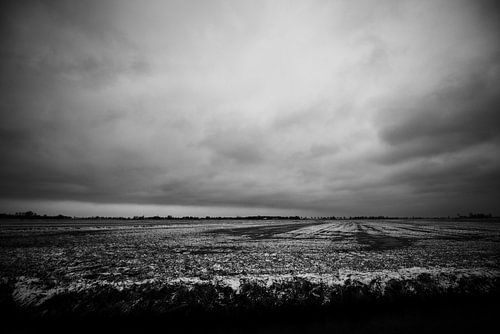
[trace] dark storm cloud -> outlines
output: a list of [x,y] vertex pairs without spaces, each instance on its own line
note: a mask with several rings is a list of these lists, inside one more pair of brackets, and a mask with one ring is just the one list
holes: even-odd
[[[499,164],[487,158],[482,158],[472,157],[466,161],[455,161],[451,163],[424,161],[417,163],[411,168],[406,168],[392,176],[391,181],[400,184],[406,184],[415,188],[416,192],[421,193],[435,193],[440,194],[444,193],[451,194],[486,193],[493,194],[498,193],[498,188],[500,184],[500,177]],[[491,202],[495,201],[495,197],[491,197]]]
[[[492,208],[496,207],[495,200],[499,195],[500,175],[500,162],[498,157],[500,150],[500,96],[497,91],[500,86],[500,50],[495,46],[491,55],[481,63],[476,63],[467,68],[460,69],[459,75],[451,77],[430,93],[422,96],[406,96],[390,104],[390,110],[381,110],[379,136],[389,146],[374,159],[387,166],[395,166],[395,171],[385,183],[408,186],[408,191],[424,196],[447,197],[451,201],[461,202],[463,207]],[[438,202],[429,207],[445,204]]]
[[147,71],[148,65],[143,56],[135,52],[133,44],[114,28],[109,21],[112,7],[110,2],[91,1],[87,2],[73,1],[6,1],[3,7],[0,54],[2,58],[1,67],[4,74],[4,83],[8,88],[37,93],[53,88],[53,85],[83,84],[95,86],[115,79],[117,75],[124,73],[141,73]]
[[[108,3],[71,1],[13,1],[2,3],[2,43],[0,47],[0,64],[2,75],[0,87],[2,98],[0,109],[2,120],[0,127],[2,163],[0,167],[2,196],[7,197],[59,199],[64,198],[104,201],[120,196],[115,194],[116,189],[109,189],[113,179],[119,176],[128,176],[122,167],[110,167],[98,157],[94,148],[88,146],[88,136],[85,132],[92,126],[105,123],[111,119],[109,110],[97,110],[97,114],[88,116],[76,113],[82,108],[68,102],[75,97],[72,90],[80,86],[96,89],[115,80],[121,75],[139,75],[147,72],[148,65],[133,48],[109,23],[110,7]],[[132,153],[113,149],[106,158],[125,165],[125,169],[138,158]],[[140,168],[134,172],[146,172]]]
[[299,2],[275,1],[149,1],[142,3],[134,1],[20,1],[2,2],[0,13],[0,154],[0,208],[8,211],[13,201],[56,207],[55,202],[69,207],[96,205],[108,212],[117,205],[170,207],[187,206],[200,213],[203,206],[212,212],[237,214],[239,208],[325,214],[454,214],[457,209],[495,211],[493,199],[499,195],[500,145],[499,126],[500,48],[497,38],[499,15],[494,1],[387,1],[375,4],[371,1],[323,1]]
[[424,158],[468,149],[470,146],[491,144],[491,155],[497,154],[500,143],[498,128],[500,121],[500,95],[497,90],[500,85],[500,58],[496,55],[490,63],[482,64],[480,71],[469,73],[462,78],[453,79],[444,86],[429,94],[421,97],[408,97],[389,105],[392,110],[383,112],[381,120],[382,126],[380,130],[381,138],[390,145],[389,150],[380,157],[381,161],[388,164],[400,162],[415,158]]

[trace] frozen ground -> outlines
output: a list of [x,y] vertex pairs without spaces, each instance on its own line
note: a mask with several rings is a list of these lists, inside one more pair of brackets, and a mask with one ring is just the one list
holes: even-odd
[[311,220],[289,221],[208,221],[60,221],[0,220],[0,262],[1,302],[3,307],[19,309],[38,314],[89,314],[96,313],[125,314],[141,312],[165,313],[192,308],[208,310],[239,309],[264,306],[273,308],[292,305],[326,305],[356,301],[393,300],[411,297],[419,299],[444,295],[490,295],[498,293],[500,278],[500,223],[493,221],[426,221],[422,220],[358,221],[317,221]]

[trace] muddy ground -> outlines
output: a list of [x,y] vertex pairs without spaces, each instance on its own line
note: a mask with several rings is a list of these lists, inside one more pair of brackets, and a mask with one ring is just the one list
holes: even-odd
[[53,319],[73,317],[118,316],[211,315],[252,313],[271,314],[285,310],[319,310],[377,305],[412,305],[447,300],[489,300],[487,310],[495,309],[500,279],[500,223],[492,220],[472,221],[391,220],[387,221],[316,221],[312,220],[282,221],[229,221],[225,220],[183,221],[82,221],[5,220],[0,222],[0,301],[2,309],[22,317]]

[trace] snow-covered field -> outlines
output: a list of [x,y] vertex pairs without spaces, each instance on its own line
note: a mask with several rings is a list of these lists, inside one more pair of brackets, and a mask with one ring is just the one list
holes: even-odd
[[225,220],[189,221],[27,221],[0,221],[0,266],[1,304],[40,314],[108,312],[122,314],[138,312],[168,312],[182,306],[208,309],[242,308],[258,305],[272,307],[287,305],[326,305],[357,300],[377,300],[413,297],[422,298],[451,295],[491,295],[499,292],[500,272],[500,223],[492,221],[433,221],[415,220],[365,221],[316,221],[310,220],[286,221],[229,221]]

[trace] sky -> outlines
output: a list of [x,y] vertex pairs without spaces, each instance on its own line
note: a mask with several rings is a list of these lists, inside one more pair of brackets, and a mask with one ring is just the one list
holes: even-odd
[[307,215],[378,215],[429,216],[476,212],[500,214],[500,13],[494,1],[431,0],[189,1],[18,0],[1,2],[0,16],[0,212],[35,210],[40,213],[79,215],[249,215],[258,214]]

